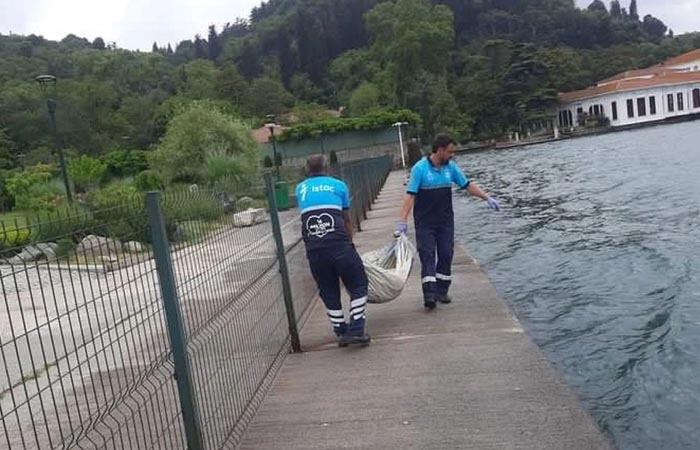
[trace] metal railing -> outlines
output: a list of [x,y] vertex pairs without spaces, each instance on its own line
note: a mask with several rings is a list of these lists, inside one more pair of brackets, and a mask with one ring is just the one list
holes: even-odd
[[[214,449],[235,448],[255,407],[287,352],[300,349],[295,325],[315,297],[305,263],[296,209],[278,213],[269,175],[267,188],[259,186],[251,197],[231,204],[210,192],[152,193],[112,207],[95,210],[76,210],[19,223],[0,224],[0,418],[0,446],[9,450],[89,448],[100,449]],[[376,196],[391,167],[383,158],[342,166],[353,196],[353,214],[358,224]],[[286,259],[292,272],[299,270],[290,282]]]
[[351,196],[351,217],[354,225],[357,231],[361,231],[361,222],[367,218],[367,213],[376,199],[390,172],[393,164],[392,156],[387,155],[379,157],[344,163],[339,166],[339,174],[349,187]]

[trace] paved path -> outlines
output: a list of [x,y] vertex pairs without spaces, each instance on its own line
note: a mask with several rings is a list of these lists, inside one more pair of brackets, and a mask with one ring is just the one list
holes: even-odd
[[[340,349],[336,347],[322,305],[318,302],[301,334],[305,353],[289,356],[238,448],[246,450],[271,449],[367,449],[378,450],[439,449],[608,450],[612,447],[580,405],[578,400],[529,338],[476,262],[462,249],[458,247],[453,270],[453,305],[439,305],[437,311],[426,313],[422,306],[418,261],[403,295],[399,299],[384,305],[369,305],[369,330],[375,340],[370,347],[362,349]],[[394,172],[355,242],[360,252],[376,249],[390,239],[404,190],[400,173]]]

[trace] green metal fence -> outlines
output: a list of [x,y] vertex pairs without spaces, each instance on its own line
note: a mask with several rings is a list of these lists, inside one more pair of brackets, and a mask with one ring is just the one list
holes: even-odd
[[[398,146],[398,138],[396,130],[389,127],[385,129],[369,131],[359,131],[343,132],[330,135],[323,135],[298,141],[291,140],[287,141],[276,141],[277,153],[284,159],[299,159],[315,153],[325,153],[358,150],[372,147],[380,145],[395,144]],[[266,143],[264,147],[265,154],[273,158],[272,144]]]
[[[0,361],[0,445],[8,450],[89,448],[94,449],[229,449],[236,446],[254,409],[284,357],[291,350],[300,350],[295,325],[315,296],[300,240],[298,210],[277,212],[269,175],[266,186],[247,189],[252,198],[232,202],[210,191],[153,194],[99,210],[82,209],[0,226]],[[344,165],[341,170],[352,191],[354,220],[359,224],[391,168],[387,157]]]
[[386,155],[379,157],[363,160],[349,162],[340,164],[338,168],[339,177],[345,181],[349,187],[351,198],[351,209],[350,213],[354,225],[357,230],[361,232],[361,222],[367,218],[367,213],[376,199],[392,168],[393,160],[391,156]]

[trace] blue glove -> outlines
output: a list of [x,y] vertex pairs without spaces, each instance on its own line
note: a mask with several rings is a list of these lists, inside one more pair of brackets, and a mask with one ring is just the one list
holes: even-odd
[[500,208],[500,203],[495,199],[491,197],[488,197],[487,200],[488,206],[491,208],[496,211],[500,211],[501,207]]
[[408,225],[406,222],[402,221],[397,224],[396,229],[397,232],[402,234],[406,234],[408,230]]

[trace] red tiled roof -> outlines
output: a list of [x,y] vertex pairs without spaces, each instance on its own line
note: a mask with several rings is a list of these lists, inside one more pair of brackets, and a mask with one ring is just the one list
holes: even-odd
[[598,85],[605,84],[614,81],[631,78],[648,77],[661,74],[665,72],[683,72],[683,69],[675,69],[667,67],[663,65],[658,65],[647,68],[632,70],[624,72],[598,82]]
[[693,61],[700,60],[700,48],[695,50],[691,51],[673,58],[666,60],[662,65],[668,66],[688,63]]
[[618,81],[599,85],[582,90],[560,94],[559,97],[562,102],[570,102],[593,97],[612,92],[646,88],[657,86],[681,84],[695,82],[700,83],[700,71],[694,72],[685,72],[667,71],[650,78],[642,78],[622,79]]
[[672,84],[677,84],[700,81],[700,72],[690,72],[685,69],[676,69],[669,67],[694,61],[700,59],[700,48],[664,61],[660,64],[647,68],[627,71],[601,81],[597,85],[582,90],[558,94],[560,100],[566,102],[574,101],[597,96],[612,92]]
[[[263,126],[257,129],[251,131],[253,137],[259,144],[263,144],[268,142],[270,137],[270,131],[268,127]],[[275,132],[276,136],[283,131],[290,127],[277,126]]]

